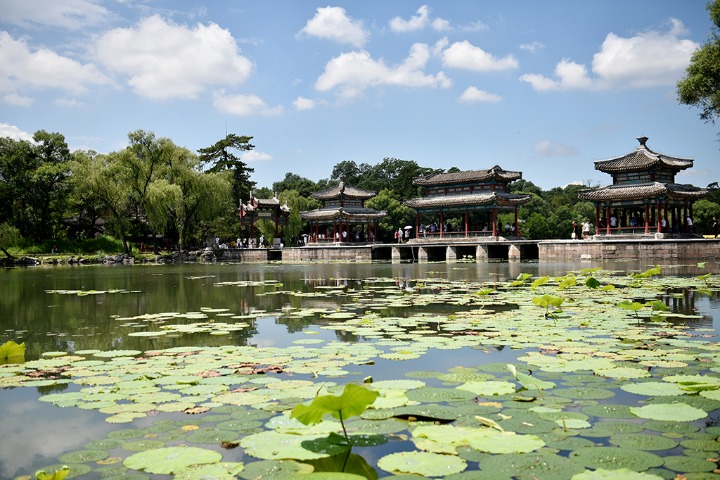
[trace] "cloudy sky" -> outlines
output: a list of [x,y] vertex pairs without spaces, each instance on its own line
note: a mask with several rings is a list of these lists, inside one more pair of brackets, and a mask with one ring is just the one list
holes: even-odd
[[704,0],[664,0],[542,1],[464,0],[421,2],[376,0],[323,2],[300,0],[215,0],[211,2],[155,0],[0,0],[0,135],[26,139],[40,129],[63,134],[72,149],[90,149],[104,153],[125,148],[129,131],[144,129],[194,151],[211,145],[228,133],[252,136],[255,149],[243,157],[255,170],[252,179],[267,188],[290,172],[315,180],[329,177],[335,164],[346,159],[374,165],[389,157],[416,161],[421,167],[483,169],[494,166],[523,171],[523,177],[546,189],[574,182],[606,184],[611,178],[593,169],[593,161],[624,154],[637,146],[636,136],[648,136],[650,148],[663,153],[696,159],[694,168],[679,175],[678,181],[704,186],[720,179],[718,128],[700,121],[697,110],[677,103],[676,82],[683,76],[693,51],[707,39],[711,28]]

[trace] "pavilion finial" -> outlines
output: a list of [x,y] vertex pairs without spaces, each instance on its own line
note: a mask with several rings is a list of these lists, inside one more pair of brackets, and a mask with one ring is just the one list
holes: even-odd
[[644,136],[639,136],[641,137],[637,137],[637,139],[642,147],[646,147],[646,143],[648,139],[648,137]]

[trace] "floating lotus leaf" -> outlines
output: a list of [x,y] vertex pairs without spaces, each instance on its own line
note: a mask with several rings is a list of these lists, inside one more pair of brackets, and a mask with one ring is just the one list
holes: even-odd
[[220,462],[222,458],[221,454],[211,450],[196,447],[179,446],[175,447],[167,447],[139,452],[126,458],[123,463],[128,468],[145,471],[149,473],[160,474],[171,474],[176,473],[192,465],[209,464]]
[[93,462],[104,459],[110,456],[109,451],[94,449],[86,449],[67,453],[60,456],[59,460],[63,463],[77,464]]
[[455,388],[446,388],[430,387],[426,386],[415,390],[411,390],[406,393],[406,395],[410,400],[429,403],[440,402],[448,402],[456,400],[469,400],[474,398],[475,394],[468,390],[459,390]]
[[632,413],[641,418],[666,421],[670,421],[685,422],[692,421],[707,417],[709,415],[705,411],[688,405],[683,403],[675,403],[671,404],[654,404],[641,407],[630,407]]
[[[664,458],[665,462],[664,466],[670,470],[684,473],[695,472],[711,472],[717,468],[716,462],[710,461],[703,458],[698,458],[683,456],[668,456]],[[691,478],[689,474],[687,478]]]
[[312,452],[304,448],[302,442],[315,439],[316,436],[282,433],[271,431],[266,431],[249,435],[241,439],[240,444],[247,454],[259,458],[269,460],[289,459],[304,460],[322,458],[328,455]]
[[[630,411],[628,405],[606,404],[598,404],[596,405],[591,405],[585,406],[580,410],[587,415],[605,418],[623,419],[626,418],[634,418],[634,415]],[[612,423],[618,423],[617,421]]]
[[568,418],[566,419],[563,418],[555,420],[556,424],[564,429],[582,429],[589,428],[593,425],[587,421],[582,419],[572,418]]
[[488,396],[509,394],[510,393],[515,393],[516,387],[513,383],[505,381],[490,380],[482,382],[472,381],[467,382],[455,388],[462,390],[466,390],[478,395],[484,395]]
[[649,377],[650,373],[645,369],[636,368],[628,367],[613,367],[615,368],[602,369],[598,369],[594,372],[598,375],[609,378],[629,379],[638,378]]
[[583,471],[583,467],[565,457],[537,452],[532,453],[496,455],[484,457],[479,461],[480,473],[486,472],[495,475],[491,478],[520,478],[526,475],[530,478],[553,479],[570,478],[572,475]]
[[183,469],[174,476],[174,480],[232,480],[236,479],[238,474],[244,469],[244,464],[240,462],[220,462],[220,463],[204,465],[196,465]]
[[413,452],[399,452],[387,455],[379,459],[377,463],[379,468],[391,473],[405,473],[431,477],[438,476],[444,476],[462,472],[467,466],[466,462],[461,458],[454,456],[437,454],[433,453],[412,451]]
[[657,467],[663,465],[663,459],[656,455],[643,451],[624,448],[612,447],[595,447],[593,448],[583,448],[570,453],[569,458],[580,465],[589,468],[626,468],[636,471],[643,471],[653,467]]
[[49,468],[36,471],[34,475],[37,480],[63,480],[67,477],[70,472],[70,468],[68,465],[64,465],[57,469],[51,469]]
[[678,442],[670,438],[654,435],[649,435],[642,433],[619,433],[611,436],[610,443],[619,447],[624,448],[643,450],[668,450],[676,447]]
[[615,396],[615,393],[610,390],[595,388],[591,387],[587,388],[572,387],[558,390],[553,394],[563,397],[574,399],[590,399],[597,400],[610,398]]
[[622,385],[620,388],[625,391],[631,393],[648,396],[678,396],[687,393],[676,384],[667,382],[645,382],[643,383],[639,383]]
[[209,429],[200,429],[187,436],[187,442],[193,443],[210,444],[219,444],[223,441],[228,441],[236,439],[238,435],[236,432],[211,428]]
[[128,442],[122,444],[122,449],[130,451],[142,451],[164,447],[165,443],[163,441],[148,439],[139,440]]
[[599,468],[593,471],[586,471],[572,476],[571,480],[663,480],[663,477],[658,476],[642,472],[635,472],[626,468],[611,470],[606,470],[602,468]]

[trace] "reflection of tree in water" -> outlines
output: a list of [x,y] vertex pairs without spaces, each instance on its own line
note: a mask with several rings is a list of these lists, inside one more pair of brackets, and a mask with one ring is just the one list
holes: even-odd
[[[694,289],[690,288],[683,289],[679,288],[668,288],[659,297],[669,309],[670,312],[682,315],[699,315],[696,303],[698,299],[709,296],[710,302],[718,302],[718,292],[700,293]],[[681,325],[690,324],[694,327],[712,327],[713,321],[712,316],[708,315],[702,315],[702,318],[691,318],[667,316],[662,318],[675,325]]]
[[60,383],[56,384],[36,387],[37,391],[41,396],[46,395],[52,393],[59,393],[64,391],[68,388],[69,384],[67,383]]

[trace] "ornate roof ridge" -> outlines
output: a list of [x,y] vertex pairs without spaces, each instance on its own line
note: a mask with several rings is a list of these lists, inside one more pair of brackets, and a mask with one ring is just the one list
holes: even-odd
[[625,154],[615,157],[594,161],[595,169],[607,173],[615,173],[623,171],[634,171],[649,168],[659,163],[661,163],[667,167],[677,171],[692,167],[694,160],[690,158],[678,157],[665,154],[654,151],[647,146],[648,137],[643,136],[636,139],[641,143],[634,150]]
[[343,196],[354,198],[368,199],[375,196],[377,192],[361,189],[347,184],[343,181],[340,181],[337,185],[312,193],[311,197],[322,200],[325,199],[337,198]]
[[522,173],[518,171],[507,171],[503,169],[497,164],[489,169],[479,170],[470,170],[454,172],[439,173],[417,178],[413,180],[413,184],[418,185],[433,185],[474,181],[480,181],[492,178],[504,180],[508,182],[522,178]]

